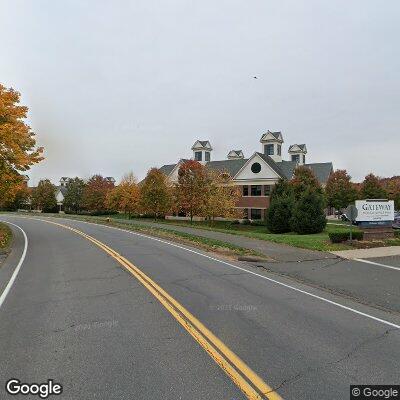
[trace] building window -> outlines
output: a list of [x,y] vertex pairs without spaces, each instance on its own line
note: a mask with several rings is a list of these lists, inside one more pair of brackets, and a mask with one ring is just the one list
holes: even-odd
[[257,162],[256,162],[251,165],[251,171],[254,173],[259,173],[261,170],[261,165]]
[[249,194],[248,186],[243,186],[243,196],[248,196]]
[[264,196],[270,196],[272,188],[272,186],[270,185],[265,185],[264,188]]
[[260,220],[261,218],[261,209],[251,209],[251,219],[254,220]]
[[208,162],[210,161],[210,152],[205,152],[205,161]]
[[293,154],[291,157],[293,162],[299,163],[300,161],[300,155],[298,154]]
[[200,151],[196,151],[195,154],[195,160],[198,161],[202,161],[202,152]]
[[262,189],[261,191],[261,185],[251,185],[251,196],[261,196]]
[[274,155],[274,144],[268,144],[264,146],[264,154],[269,155]]
[[304,154],[303,156],[303,164],[305,164],[306,160],[306,158]]
[[249,219],[249,210],[248,208],[244,208],[243,211],[243,219]]
[[281,146],[279,143],[277,146],[277,155],[280,156],[281,156]]

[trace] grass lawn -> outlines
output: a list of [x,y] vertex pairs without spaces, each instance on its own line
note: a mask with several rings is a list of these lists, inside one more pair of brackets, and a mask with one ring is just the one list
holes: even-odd
[[[346,244],[339,243],[335,244],[330,243],[328,233],[331,231],[349,231],[349,226],[345,224],[335,225],[329,224],[323,232],[318,234],[300,235],[293,232],[282,234],[275,234],[268,232],[267,227],[260,225],[252,225],[232,224],[226,221],[215,221],[212,227],[205,221],[195,221],[191,225],[189,221],[159,220],[158,223],[162,223],[167,225],[184,226],[209,230],[237,235],[285,244],[293,246],[307,249],[324,251],[343,250],[351,249],[352,247]],[[138,223],[146,221],[153,222],[153,219],[133,219],[132,223]],[[112,217],[121,218],[125,218],[121,214]],[[357,226],[352,229],[358,230]]]
[[0,250],[4,250],[8,248],[9,247],[11,242],[12,234],[11,230],[6,224],[0,223]]
[[123,218],[116,216],[118,218],[110,218],[110,222],[106,219],[112,216],[91,216],[68,214],[59,214],[48,213],[44,214],[34,215],[36,217],[48,217],[65,218],[118,227],[123,229],[150,235],[189,245],[193,245],[207,251],[211,251],[228,256],[250,256],[264,258],[266,256],[257,251],[219,240],[208,238],[174,230],[175,229],[169,227],[165,229],[156,227],[155,228],[139,224],[132,220],[132,224],[124,224],[118,221]]

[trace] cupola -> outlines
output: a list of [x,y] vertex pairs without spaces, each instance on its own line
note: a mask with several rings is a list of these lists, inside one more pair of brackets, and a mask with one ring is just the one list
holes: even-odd
[[281,132],[272,132],[268,130],[267,132],[263,134],[259,142],[262,143],[262,153],[269,156],[276,162],[282,162],[282,150],[283,138]]
[[242,150],[232,150],[228,153],[227,158],[228,159],[232,160],[237,159],[242,159],[244,158],[244,154],[243,154]]
[[210,143],[207,139],[206,141],[197,140],[192,147],[193,155],[193,159],[203,164],[207,163],[207,162],[211,161],[211,154],[212,148]]
[[295,144],[290,146],[288,151],[290,155],[291,159],[291,161],[293,161],[300,165],[304,165],[306,163],[306,159],[307,149],[305,144]]

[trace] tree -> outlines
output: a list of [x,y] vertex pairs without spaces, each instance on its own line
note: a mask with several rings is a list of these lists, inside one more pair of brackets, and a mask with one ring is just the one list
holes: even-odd
[[387,178],[383,180],[383,184],[386,191],[387,191],[388,197],[390,200],[394,200],[395,205],[395,209],[398,210],[400,209],[400,177],[396,176],[395,176],[391,178]]
[[64,205],[66,209],[70,209],[77,213],[83,208],[83,195],[85,187],[85,183],[81,178],[76,177],[68,180],[66,187],[66,193],[64,199]]
[[325,189],[328,205],[338,210],[345,208],[350,204],[354,202],[357,198],[357,191],[355,187],[351,182],[351,178],[348,174],[346,170],[337,170],[331,174],[329,178]]
[[308,188],[300,197],[296,202],[292,214],[291,223],[291,227],[293,231],[299,234],[308,234],[319,233],[323,231],[326,225],[326,217],[324,211],[324,195],[310,188]]
[[206,173],[205,167],[196,161],[190,160],[183,163],[180,167],[178,173],[178,183],[176,187],[176,195],[179,207],[183,211],[189,214],[191,222],[193,221],[193,216],[197,215],[201,215],[204,211],[207,196],[209,180]]
[[227,173],[210,169],[206,169],[206,174],[207,186],[205,194],[204,205],[202,212],[209,220],[210,224],[212,225],[216,217],[230,218],[238,216],[238,212],[235,207],[241,195],[240,189],[233,184],[231,176]]
[[138,184],[136,179],[132,172],[124,176],[120,184],[114,188],[107,194],[106,203],[109,209],[113,209],[124,212],[125,214],[128,213],[128,219],[132,213],[138,212],[139,208],[139,202],[140,192]]
[[388,197],[388,193],[386,191],[383,187],[378,177],[371,173],[366,176],[361,186],[360,196],[361,195],[363,199],[383,199]]
[[148,172],[140,188],[140,198],[139,203],[142,211],[147,214],[153,215],[156,220],[160,215],[164,215],[171,209],[172,203],[172,194],[170,186],[168,184],[166,175],[163,172],[156,168],[151,168]]
[[0,198],[3,201],[12,201],[24,180],[24,176],[20,172],[29,170],[32,165],[39,162],[44,158],[41,155],[43,151],[42,147],[36,147],[36,143],[35,136],[31,129],[24,121],[27,115],[28,109],[27,107],[19,105],[20,99],[20,94],[12,89],[8,89],[0,84]]
[[273,201],[275,197],[280,197],[284,195],[293,195],[293,188],[289,181],[287,179],[281,178],[280,178],[276,184],[274,186],[271,192],[270,199],[271,203]]
[[33,189],[32,198],[32,203],[33,207],[43,211],[44,212],[55,212],[57,209],[57,202],[55,194],[56,192],[56,187],[51,183],[49,179],[43,179],[45,180],[40,180],[37,187]]
[[107,209],[105,200],[108,192],[114,187],[114,184],[101,176],[102,175],[95,175],[90,178],[85,187],[83,193],[83,204],[86,209],[90,211],[104,211]]
[[271,200],[270,206],[267,210],[266,222],[268,230],[273,233],[285,233],[291,231],[291,222],[292,212],[294,205],[294,198],[291,194],[283,192],[283,193],[279,195],[275,195]]
[[306,166],[299,166],[295,169],[292,180],[290,182],[293,189],[294,195],[297,201],[306,190],[313,190],[318,192],[321,194],[323,193],[322,188],[319,182],[310,168]]
[[24,207],[28,204],[29,199],[31,195],[31,191],[27,186],[24,181],[14,188],[14,197],[9,197],[0,202],[0,208],[5,209],[11,211],[15,211]]

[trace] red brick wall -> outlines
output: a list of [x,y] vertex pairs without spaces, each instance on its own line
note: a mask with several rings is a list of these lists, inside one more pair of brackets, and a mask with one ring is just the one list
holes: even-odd
[[[237,207],[246,208],[268,208],[270,203],[270,198],[269,196],[265,196],[261,195],[263,196],[244,196],[240,197],[238,203],[237,202]],[[264,194],[264,184],[262,187],[262,192],[260,193]],[[251,189],[250,185],[248,186],[249,190],[249,194],[251,193]],[[240,186],[242,192],[243,194],[243,186]]]
[[243,195],[239,200],[237,204],[237,207],[250,208],[268,208],[270,203],[270,198],[268,197],[262,196],[250,197],[252,196],[247,196],[243,197]]

